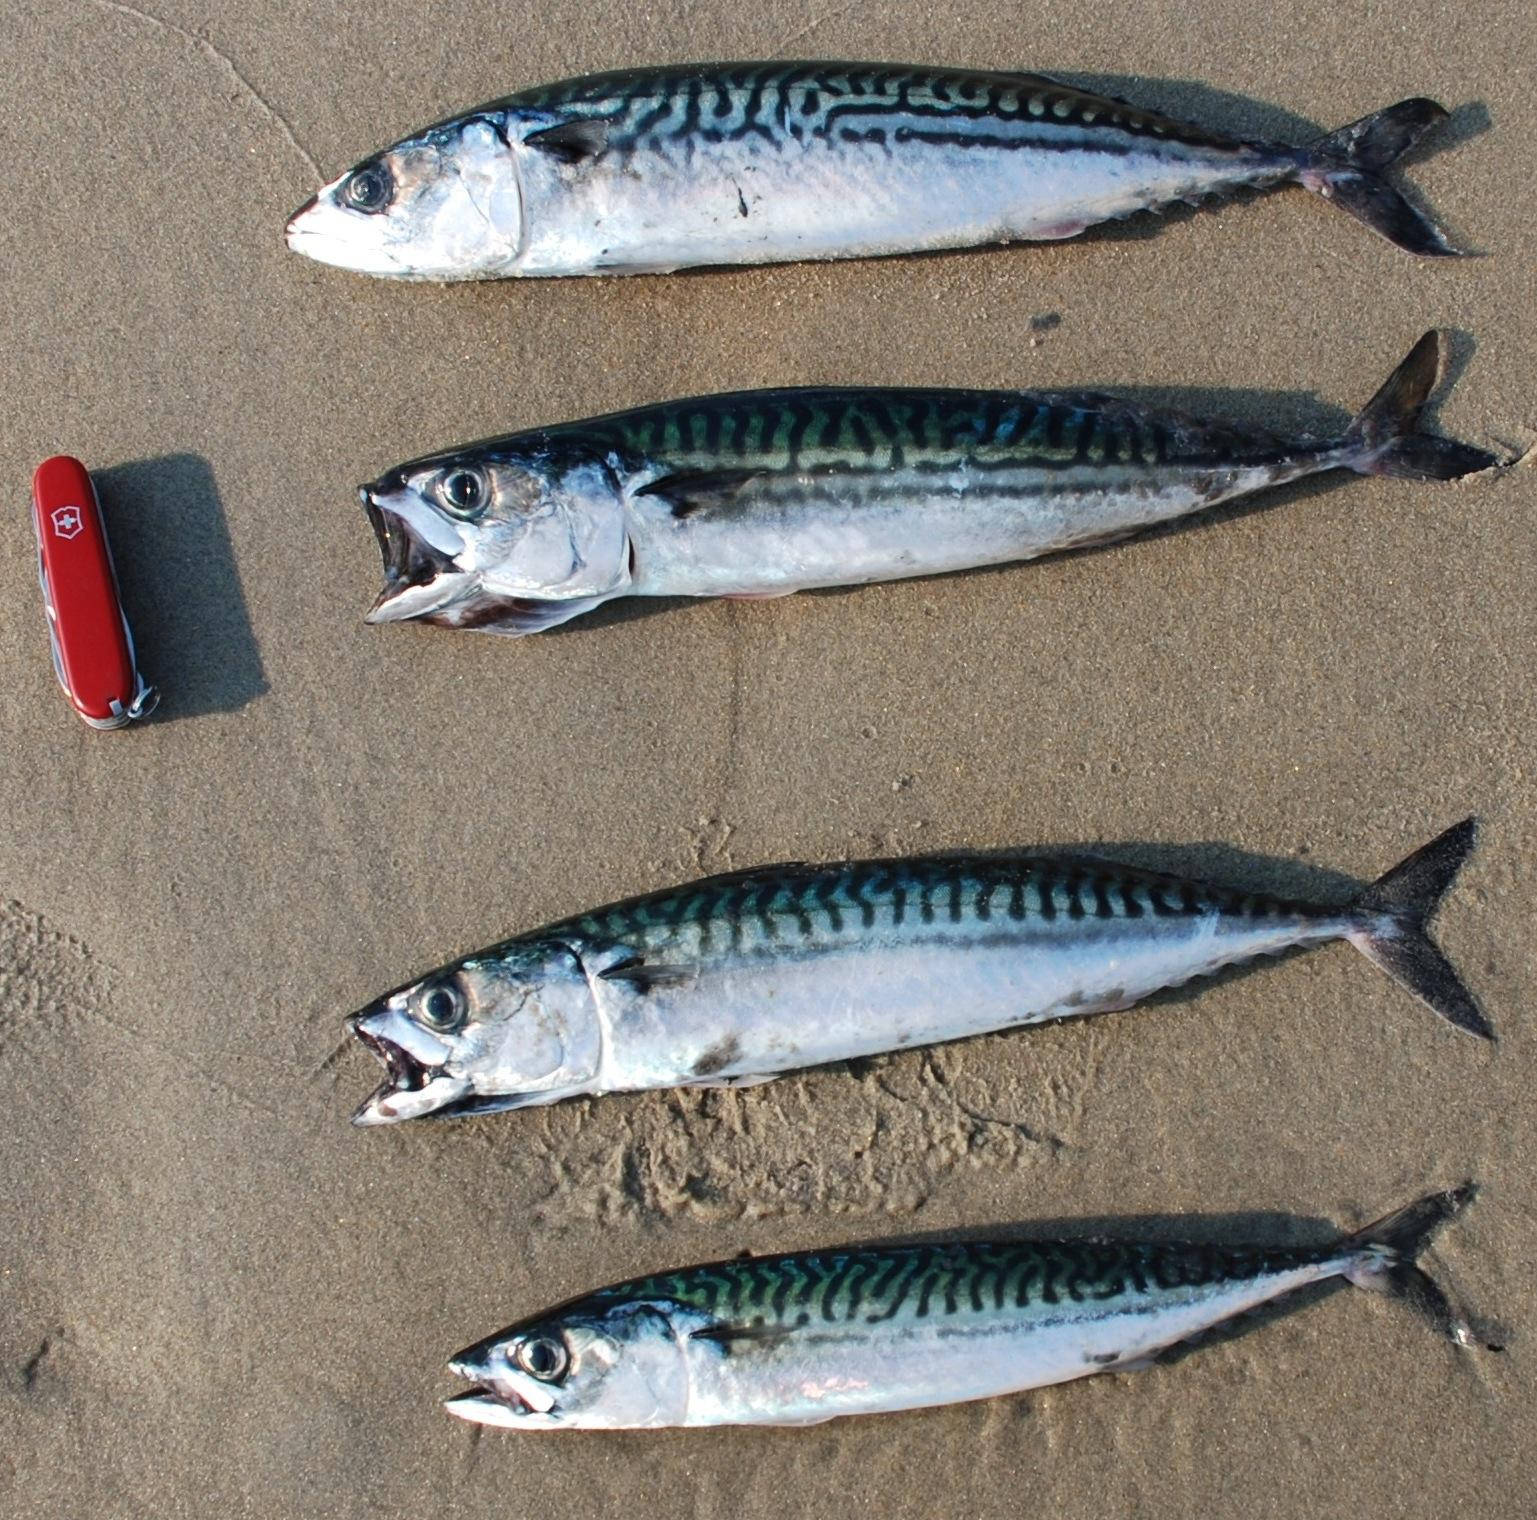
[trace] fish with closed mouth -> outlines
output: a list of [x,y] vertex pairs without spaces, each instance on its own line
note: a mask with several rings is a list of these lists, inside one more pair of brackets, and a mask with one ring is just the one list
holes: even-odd
[[527,276],[654,273],[689,267],[855,257],[1071,237],[1101,222],[1240,192],[1300,183],[1414,255],[1455,254],[1444,232],[1389,184],[1382,174],[1447,112],[1428,98],[1408,99],[1302,146],[1241,140],[1037,75],[849,63],[748,63],[683,65],[599,74],[525,90],[438,123],[370,156],[325,187],[292,217],[286,232],[289,247],[323,263],[375,276],[440,281]]
[[619,1283],[513,1326],[461,1351],[449,1366],[473,1387],[446,1402],[448,1411],[468,1421],[518,1430],[816,1424],[839,1416],[916,1409],[992,1397],[1153,1364],[1160,1354],[1269,1303],[1331,1278],[1398,1297],[1464,1349],[1481,1344],[1470,1324],[1416,1260],[1439,1227],[1463,1210],[1475,1191],[1466,1186],[1429,1195],[1359,1231],[1317,1248],[1084,1240],[863,1248],[734,1260]]
[[1458,1028],[1492,1039],[1492,1027],[1425,927],[1476,840],[1471,818],[1437,837],[1343,906],[1325,906],[1233,891],[1101,860],[1058,856],[953,857],[762,868],[723,875],[581,914],[470,955],[394,990],[349,1019],[349,1027],[386,1067],[385,1079],[353,1116],[363,1126],[524,1108],[582,1095],[663,1088],[755,1085],[788,1071],[1069,1017],[1128,1008],[1153,993],[1261,957],[1344,939]]
[[404,463],[359,491],[380,546],[386,584],[369,615],[370,622],[417,621],[515,635],[548,629],[620,596],[771,597],[809,588],[863,584],[1010,562],[1117,539],[1272,486],[1335,469],[1416,480],[1450,480],[1497,464],[1489,452],[1420,431],[1421,413],[1441,370],[1442,339],[1428,332],[1341,436],[1328,440],[1284,438],[1257,426],[1194,418],[1095,393],[816,389],[753,392],[680,401],[505,436]]

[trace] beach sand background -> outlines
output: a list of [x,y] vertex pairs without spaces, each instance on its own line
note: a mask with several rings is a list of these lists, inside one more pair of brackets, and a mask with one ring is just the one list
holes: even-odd
[[[713,389],[810,382],[1116,387],[1284,427],[1335,426],[1433,324],[1456,335],[1442,428],[1514,455],[1537,443],[1531,8],[1513,3],[1096,4],[672,5],[78,3],[5,6],[6,164],[3,477],[14,509],[1,549],[0,850],[0,1510],[9,1515],[490,1515],[1415,1516],[1530,1514],[1536,1464],[1533,886],[1537,476],[1528,468],[1451,487],[1331,479],[1157,538],[1043,564],[764,604],[623,605],[528,642],[363,624],[379,566],[353,487],[401,458],[483,434]],[[1486,835],[1442,915],[1441,935],[1502,1031],[1498,1049],[1457,1034],[1341,945],[1128,1013],[788,1079],[754,1092],[621,1097],[461,1124],[355,1132],[346,1119],[378,1074],[339,1021],[381,990],[451,956],[565,912],[713,870],[777,860],[1029,844],[1077,844],[1255,887],[1342,895],[1470,811]],[[1303,138],[1415,93],[1455,108],[1411,178],[1479,259],[1421,264],[1300,190],[1045,247],[681,277],[429,288],[378,283],[313,266],[284,250],[283,222],[319,181],[409,128],[508,89],[593,69],[674,59],[774,55],[890,58],[1051,71],[1232,132]],[[512,1319],[606,1280],[735,1252],[1016,1226],[1308,1240],[1469,1176],[1486,1191],[1435,1252],[1439,1271],[1509,1339],[1506,1355],[1462,1355],[1387,1301],[1345,1291],[1166,1367],[979,1405],[795,1430],[538,1437],[476,1431],[440,1413],[449,1353]],[[165,691],[160,716],[128,733],[91,733],[69,713],[50,670],[25,496],[32,466],[63,449],[97,470],[145,672]]]

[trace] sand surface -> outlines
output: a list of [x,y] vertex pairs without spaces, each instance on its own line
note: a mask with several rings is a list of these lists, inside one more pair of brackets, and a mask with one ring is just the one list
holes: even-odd
[[[1432,324],[1456,334],[1443,429],[1513,454],[1537,444],[1533,10],[1514,0],[1391,4],[807,5],[247,4],[8,3],[0,56],[7,133],[1,463],[13,510],[1,551],[0,844],[0,1511],[13,1516],[446,1515],[1429,1516],[1531,1513],[1536,1449],[1533,897],[1537,473],[1439,487],[1342,479],[1155,539],[1039,565],[760,605],[673,604],[523,642],[361,622],[378,586],[377,554],[352,488],[398,459],[467,438],[697,391],[798,382],[1120,386],[1286,427],[1337,423]],[[358,1132],[346,1117],[377,1077],[365,1051],[338,1047],[342,1016],[406,975],[564,912],[735,864],[974,846],[1081,843],[1262,887],[1340,895],[1470,811],[1487,826],[1440,930],[1504,1035],[1497,1050],[1452,1031],[1342,945],[1129,1013],[781,1081],[757,1092],[615,1098],[471,1123]],[[1300,190],[1059,247],[671,278],[414,289],[330,272],[286,252],[281,227],[320,177],[449,109],[548,78],[643,61],[777,55],[877,57],[1050,70],[1231,131],[1302,137],[1420,92],[1456,109],[1412,178],[1480,260],[1420,264]],[[1509,1337],[1505,1356],[1462,1356],[1390,1303],[1348,1291],[1164,1368],[981,1405],[801,1430],[538,1437],[476,1431],[440,1413],[451,1351],[526,1312],[637,1271],[734,1253],[1022,1224],[1314,1239],[1465,1176],[1486,1192],[1435,1253],[1446,1279]],[[130,733],[90,733],[63,704],[50,669],[24,498],[33,464],[66,449],[97,470],[146,673],[165,690],[161,716]]]

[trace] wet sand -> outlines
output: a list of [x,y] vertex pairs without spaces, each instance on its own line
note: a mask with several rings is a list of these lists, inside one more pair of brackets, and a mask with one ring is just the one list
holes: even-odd
[[[364,623],[379,564],[352,487],[397,460],[468,437],[705,390],[809,382],[1116,387],[1284,427],[1331,427],[1367,398],[1427,326],[1455,333],[1442,429],[1514,455],[1536,444],[1530,8],[1512,3],[1311,6],[1262,15],[1234,0],[1124,8],[763,5],[741,15],[625,6],[132,7],[97,1],[9,8],[3,70],[10,128],[3,459],[15,514],[1,553],[5,743],[0,788],[0,1093],[11,1139],[0,1182],[0,1511],[18,1515],[786,1515],[846,1505],[881,1516],[1520,1515],[1531,1511],[1537,1419],[1529,1396],[1537,1232],[1531,912],[1537,475],[1527,468],[1450,487],[1330,479],[1150,540],[1025,567],[762,604],[624,605],[527,642]],[[775,860],[1029,844],[1079,844],[1258,887],[1341,895],[1471,811],[1485,835],[1439,929],[1503,1035],[1491,1049],[1441,1023],[1342,945],[1132,1012],[784,1080],[756,1091],[614,1098],[462,1124],[357,1132],[346,1119],[378,1075],[365,1051],[339,1047],[341,1017],[393,983],[519,927],[702,872]],[[779,53],[1046,69],[1233,132],[1303,138],[1415,93],[1455,108],[1411,178],[1478,260],[1416,262],[1300,190],[1039,248],[668,278],[430,288],[382,284],[309,265],[283,249],[283,221],[325,175],[445,111],[540,80],[634,62]],[[739,1251],[1020,1226],[1312,1239],[1469,1176],[1486,1191],[1433,1258],[1456,1292],[1508,1335],[1506,1355],[1463,1356],[1385,1300],[1345,1291],[1168,1366],[982,1405],[794,1430],[539,1437],[475,1431],[440,1413],[449,1353],[509,1320],[606,1280]],[[97,470],[145,671],[165,691],[161,716],[127,734],[86,731],[53,685],[23,496],[35,462],[63,449]]]

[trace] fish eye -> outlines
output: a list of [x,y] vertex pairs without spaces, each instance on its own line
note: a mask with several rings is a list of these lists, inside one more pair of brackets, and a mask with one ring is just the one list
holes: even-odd
[[368,214],[377,213],[385,209],[393,195],[393,179],[388,169],[380,162],[357,169],[347,180],[342,190],[342,197],[351,209]]
[[438,497],[445,509],[457,516],[468,518],[475,516],[483,509],[489,496],[489,490],[483,472],[475,468],[459,467],[444,476],[437,488]]
[[537,1336],[518,1344],[515,1354],[519,1366],[530,1375],[543,1381],[554,1381],[562,1376],[569,1364],[569,1355],[563,1341],[552,1336]]
[[444,981],[423,989],[415,999],[417,1016],[428,1026],[442,1032],[452,1032],[463,1025],[467,1012],[467,1003],[462,991],[455,983]]

